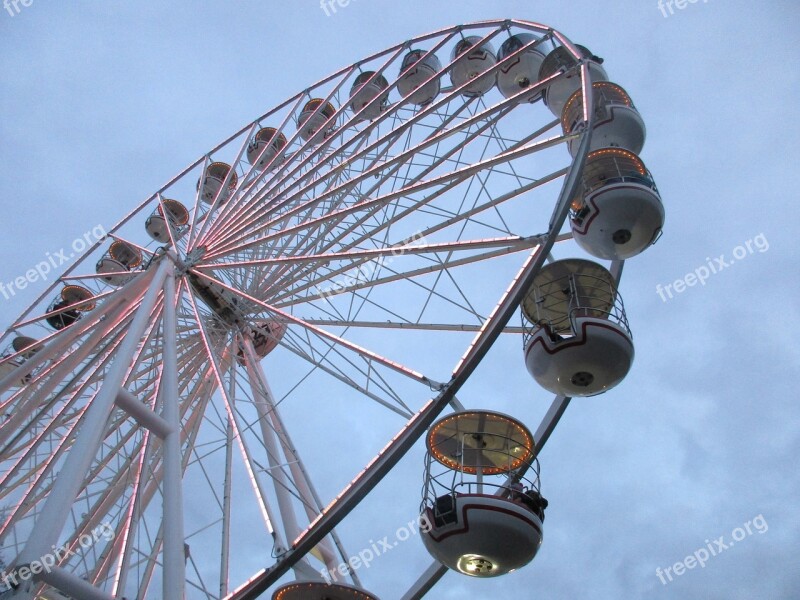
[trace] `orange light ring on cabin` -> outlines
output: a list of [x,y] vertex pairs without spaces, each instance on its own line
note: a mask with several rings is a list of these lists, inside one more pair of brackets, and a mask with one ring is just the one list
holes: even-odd
[[599,81],[593,83],[593,90],[598,92],[605,104],[622,104],[634,108],[633,104],[629,94],[618,84],[608,81]]
[[111,245],[108,252],[109,256],[114,260],[124,265],[129,269],[137,268],[142,262],[142,254],[140,250],[131,244],[123,240],[116,240]]
[[[623,105],[632,108],[634,108],[631,98],[625,90],[617,84],[607,81],[599,81],[592,84],[594,95],[594,101],[596,105]],[[583,110],[583,90],[582,88],[575,91],[569,98],[563,108],[561,120],[563,129],[565,133],[571,132],[576,122],[582,116]]]
[[[514,457],[510,464],[502,467],[481,465],[480,470],[482,474],[487,475],[501,474],[515,470],[530,460],[533,453],[534,443],[532,436],[522,424],[509,417],[496,414],[470,411],[457,413],[440,421],[433,426],[428,435],[427,444],[430,453],[433,458],[448,468],[469,474],[478,474],[478,466],[464,465],[437,450],[435,439],[438,432],[452,421],[462,419],[466,416],[472,416],[481,414],[488,420],[498,421],[513,425],[516,429],[515,434],[521,434],[523,439],[521,444],[515,444],[526,451],[521,457]],[[488,434],[497,437],[503,437],[516,442],[516,438],[511,436],[500,436],[496,434]],[[485,432],[474,432],[460,431],[461,434],[476,434]],[[508,453],[510,460],[513,456]]]
[[254,139],[255,142],[266,142],[267,144],[271,143],[279,150],[287,145],[287,138],[275,128],[271,127],[266,127],[261,129],[255,134]]
[[[63,288],[61,292],[61,297],[64,302],[67,302],[70,307],[74,305],[82,303],[94,297],[91,291],[84,287],[76,285],[68,285]],[[76,307],[73,309],[82,312],[87,312],[93,310],[95,306],[95,302],[90,302]]]
[[[212,162],[207,168],[206,173],[208,177],[213,177],[223,182],[231,170],[231,166],[223,162]],[[233,172],[230,177],[229,186],[231,188],[237,187],[238,179],[237,173]]]
[[627,178],[631,178],[635,181],[653,187],[652,178],[640,158],[634,153],[619,147],[607,147],[588,153],[581,176],[582,189],[579,196],[583,198],[597,190],[616,181],[621,181]]
[[[580,312],[585,316],[595,316],[599,318],[606,318],[618,309],[622,309],[622,301],[616,286],[615,279],[605,267],[597,263],[583,259],[564,259],[545,266],[524,297],[521,306],[523,316],[534,326],[529,333],[537,331],[539,327],[547,326],[552,332],[557,333],[572,330],[572,316]],[[549,277],[552,268],[563,269],[569,267],[564,273],[556,277]]]
[[610,179],[619,181],[625,178],[632,178],[636,181],[654,189],[654,184],[651,176],[641,159],[634,153],[619,147],[608,147],[596,150],[588,154],[582,173],[582,185],[581,198],[609,184]]
[[569,318],[570,312],[581,310],[608,314],[619,299],[619,294],[613,276],[604,268],[605,273],[600,274],[582,273],[572,273],[550,281],[544,286],[538,286],[537,290],[540,296],[542,309],[549,308],[545,302],[549,298],[553,299],[551,305],[562,302],[559,297],[565,287],[569,286],[571,293],[569,307],[569,312],[565,313],[565,318]]
[[299,591],[312,591],[320,589],[320,586],[323,585],[327,588],[332,585],[339,591],[346,591],[350,596],[350,600],[377,600],[376,596],[362,592],[354,588],[347,586],[343,586],[336,584],[322,584],[318,582],[304,582],[285,585],[274,593],[273,600],[284,600],[288,594]]
[[314,113],[321,106],[319,112],[327,118],[329,119],[335,114],[336,110],[334,106],[330,102],[326,102],[322,99],[316,98],[318,99],[313,99],[306,103],[303,109],[302,113]]
[[642,161],[635,153],[620,147],[610,147],[608,148],[603,148],[590,152],[587,157],[587,161],[595,160],[601,157],[609,156],[626,158],[636,163],[639,167],[642,174],[646,174],[647,171]]
[[[163,206],[169,214],[169,219],[172,224],[179,227],[187,224],[189,220],[189,213],[185,206],[179,201],[171,199],[164,199],[162,202]],[[159,215],[164,216],[162,205],[159,205],[157,209]]]

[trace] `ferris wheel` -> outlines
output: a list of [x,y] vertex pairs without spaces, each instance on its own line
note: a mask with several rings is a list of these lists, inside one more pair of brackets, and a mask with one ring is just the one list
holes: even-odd
[[[530,563],[542,544],[545,507],[537,456],[572,397],[604,393],[625,378],[634,358],[631,330],[617,289],[624,260],[642,252],[659,237],[665,214],[653,179],[638,155],[645,140],[645,125],[625,90],[609,80],[601,59],[548,26],[520,20],[498,20],[451,27],[398,44],[348,66],[274,107],[199,158],[134,209],[83,254],[4,332],[0,362],[0,552],[8,565],[5,595],[27,599],[257,598],[268,591],[274,600],[371,599],[354,565],[336,528],[421,438],[427,447],[419,514],[424,546],[435,560],[403,596],[419,599],[449,570],[476,577],[495,577]],[[522,421],[456,396],[501,335],[519,340],[520,363],[554,399],[541,424],[532,431]],[[364,465],[340,455],[341,440],[360,426],[359,415],[385,415],[387,437]],[[336,459],[321,464],[309,441],[330,448]],[[322,475],[342,484],[338,495],[320,493]],[[309,432],[315,413],[326,413],[329,426]]]

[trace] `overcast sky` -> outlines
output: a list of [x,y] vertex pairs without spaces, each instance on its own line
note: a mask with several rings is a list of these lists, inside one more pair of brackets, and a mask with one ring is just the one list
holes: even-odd
[[[573,401],[541,455],[543,493],[550,500],[541,552],[530,566],[500,579],[477,581],[450,572],[429,597],[592,598],[800,598],[800,469],[800,411],[798,407],[800,260],[796,230],[800,75],[800,9],[794,0],[759,2],[701,0],[661,11],[655,0],[620,0],[615,2],[355,0],[328,17],[316,0],[121,2],[36,0],[13,16],[0,9],[0,123],[1,281],[8,282],[98,224],[111,225],[190,162],[253,118],[329,73],[405,39],[454,24],[507,16],[549,24],[603,57],[612,80],[626,87],[647,123],[647,140],[642,156],[655,177],[667,211],[665,232],[658,244],[625,265],[622,290],[636,345],[636,363],[624,383],[603,396]],[[373,499],[344,524],[343,533],[351,550],[393,532],[415,514],[421,480],[421,460],[404,460],[377,491],[377,498],[407,497],[404,505],[390,509]],[[551,400],[523,372],[511,390],[500,359],[482,368],[484,398],[464,398],[465,404],[510,412],[534,429]],[[412,539],[359,574],[367,587],[386,600],[393,600],[430,562],[419,540]],[[767,525],[663,586],[656,574],[724,535],[728,544],[735,529],[755,519]],[[722,255],[730,264],[705,282],[663,299],[656,291]],[[3,328],[45,288],[38,284],[0,301]]]

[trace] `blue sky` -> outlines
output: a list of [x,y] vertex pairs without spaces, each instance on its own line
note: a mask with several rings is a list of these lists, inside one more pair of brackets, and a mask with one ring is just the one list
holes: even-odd
[[[800,124],[794,109],[800,91],[798,5],[788,0],[765,3],[714,0],[693,2],[665,17],[654,0],[606,2],[355,1],[328,17],[314,0],[163,3],[35,0],[13,17],[0,10],[0,144],[2,216],[0,281],[8,282],[98,224],[111,225],[198,156],[260,114],[329,73],[402,40],[449,25],[509,16],[549,24],[603,57],[610,78],[628,90],[648,125],[643,158],[655,177],[667,211],[665,234],[656,246],[626,264],[622,289],[636,344],[636,364],[621,386],[600,397],[573,401],[541,456],[543,491],[550,501],[542,550],[531,566],[501,579],[480,582],[449,573],[429,597],[502,594],[517,598],[800,598],[799,516],[800,476],[794,460],[800,451],[800,423],[794,379],[800,365],[798,300],[800,273],[794,205]],[[352,551],[403,526],[417,505],[421,461],[404,461],[381,486],[374,501],[355,512],[344,534]],[[482,367],[484,401],[463,401],[510,412],[534,428],[550,401],[523,372],[518,389],[509,389],[501,361]],[[388,600],[430,562],[418,540],[411,540],[361,574],[366,586]],[[769,526],[663,586],[655,573],[760,515]],[[757,238],[766,241],[706,281],[663,301],[655,290]],[[45,288],[38,283],[8,299],[0,297],[0,313],[7,324]],[[406,494],[409,508],[385,509],[380,500]]]

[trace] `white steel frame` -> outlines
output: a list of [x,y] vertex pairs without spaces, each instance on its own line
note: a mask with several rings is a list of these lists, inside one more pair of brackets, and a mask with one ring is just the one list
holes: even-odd
[[[157,572],[161,572],[160,598],[181,598],[192,594],[235,600],[258,598],[292,568],[298,578],[319,577],[309,561],[312,551],[329,570],[349,558],[335,529],[409,450],[447,406],[460,406],[456,395],[500,335],[522,333],[508,322],[556,243],[571,238],[562,232],[590,144],[593,109],[588,64],[567,38],[543,24],[500,19],[445,29],[387,49],[340,71],[308,88],[325,91],[324,101],[336,101],[362,65],[369,63],[396,88],[396,78],[387,75],[413,44],[428,44],[432,54],[473,29],[487,42],[511,31],[530,31],[566,48],[577,59],[583,89],[584,127],[579,135],[543,137],[558,123],[557,119],[501,148],[500,153],[462,163],[461,149],[486,139],[498,140],[497,125],[527,96],[561,74],[488,106],[460,95],[464,87],[446,89],[432,103],[401,118],[403,103],[392,104],[378,120],[362,123],[343,105],[325,126],[336,130],[317,146],[302,145],[290,122],[311,94],[307,91],[296,95],[210,150],[130,213],[110,231],[112,239],[124,239],[125,227],[162,203],[183,182],[200,178],[214,155],[229,153],[232,167],[212,204],[204,205],[196,188],[188,235],[180,239],[170,230],[170,243],[158,250],[139,245],[149,266],[117,290],[102,289],[97,276],[79,273],[102,249],[99,240],[19,317],[0,342],[24,329],[42,326],[42,305],[64,284],[87,285],[98,305],[74,325],[43,337],[40,350],[0,380],[0,409],[13,411],[0,431],[0,472],[1,498],[24,498],[0,525],[0,538],[25,533],[15,565],[30,565],[62,543],[72,549],[106,517],[114,516],[115,536],[94,555],[88,582],[67,569],[68,560],[27,582],[14,596],[30,600],[47,584],[77,598],[119,598],[137,577],[139,598],[146,598]],[[212,284],[246,312],[281,321],[290,327],[280,345],[333,378],[406,419],[400,431],[336,498],[325,506],[289,433],[251,337],[220,320],[197,290]],[[217,393],[225,412],[216,412],[217,449],[224,454],[224,481],[212,482],[221,486],[219,581],[212,591],[203,582],[186,540],[203,532],[185,532],[183,478],[190,467],[202,467],[200,429]],[[336,328],[475,332],[475,336],[445,383],[329,331]],[[433,297],[476,317],[473,322],[363,319],[331,309],[326,316],[305,316],[299,310],[308,303],[351,297],[367,305],[372,289],[402,281],[415,283]],[[233,482],[231,472],[237,446],[267,534],[274,542],[275,560],[233,591],[230,581]],[[449,296],[416,281],[427,275],[452,278],[450,270],[521,252],[529,254],[492,311],[485,316],[474,310],[465,294]],[[545,232],[522,236],[500,231],[493,237],[435,240],[448,227],[491,226],[479,219],[510,201],[561,178],[561,188]],[[292,158],[259,172],[242,159],[250,139],[266,120],[285,133]],[[570,164],[535,179],[522,177],[508,165],[580,136],[580,144]],[[399,254],[431,262],[403,270],[386,268],[326,291],[319,287],[352,270]],[[393,394],[384,377],[392,374],[435,391],[434,397],[415,410]],[[535,433],[537,452],[543,447],[570,401],[557,396]],[[454,189],[474,183],[479,187],[471,205],[449,212],[437,202]],[[407,591],[403,599],[421,598],[447,570],[435,563]],[[413,235],[389,236],[409,215],[427,212],[439,219]],[[496,172],[517,179],[514,189],[492,196],[486,182]],[[359,358],[365,366],[348,370],[327,357],[335,351]],[[154,497],[161,496],[161,526],[148,531]],[[36,368],[33,384],[15,390],[15,383]],[[421,140],[410,135],[429,122],[437,122]],[[149,538],[149,554],[138,549],[134,536]],[[223,196],[236,171],[239,183],[228,199]],[[86,516],[76,523],[75,499],[83,503]],[[245,401],[236,396],[244,385],[250,391]],[[623,263],[614,263],[613,272],[619,279]],[[310,525],[300,525],[298,505]],[[257,418],[245,419],[250,403]],[[361,585],[357,573],[350,572],[352,584]],[[255,459],[264,451],[266,468]]]

